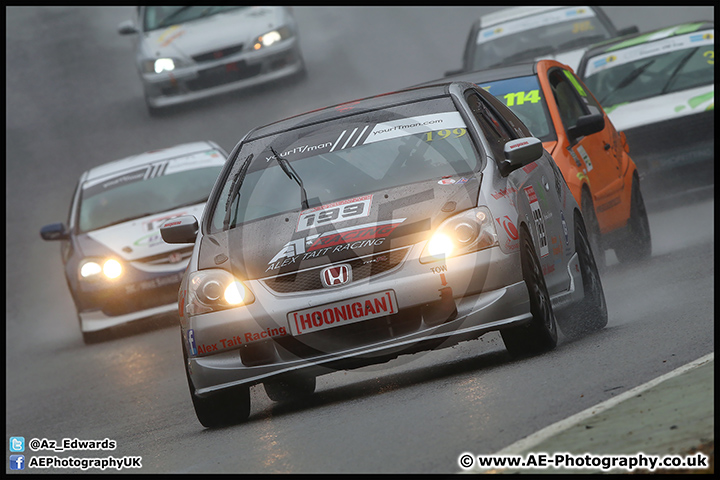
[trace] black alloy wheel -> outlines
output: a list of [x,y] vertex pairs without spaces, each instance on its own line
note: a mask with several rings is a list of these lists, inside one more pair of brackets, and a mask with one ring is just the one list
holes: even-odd
[[575,246],[582,280],[584,295],[583,300],[567,308],[562,314],[558,314],[558,322],[563,333],[570,338],[576,338],[591,332],[604,328],[608,321],[608,311],[600,276],[591,248],[587,232],[581,218],[575,217]]
[[598,222],[590,192],[584,188],[581,197],[581,207],[584,223],[587,227],[588,239],[599,271],[604,271],[606,264],[605,251],[600,231],[600,227]]
[[637,175],[633,179],[631,198],[631,212],[627,227],[626,236],[619,243],[615,245],[615,253],[621,263],[636,263],[650,258],[652,251],[652,242],[647,214]]
[[519,357],[538,354],[554,349],[558,340],[558,329],[550,298],[543,273],[529,232],[526,226],[522,224],[520,232],[521,263],[523,276],[528,289],[530,307],[532,318],[529,322],[519,326],[501,330],[501,335],[507,349],[511,355]]

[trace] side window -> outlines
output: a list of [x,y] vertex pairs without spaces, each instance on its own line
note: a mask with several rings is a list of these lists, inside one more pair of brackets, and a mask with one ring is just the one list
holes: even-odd
[[500,114],[506,121],[511,132],[514,132],[513,138],[529,137],[533,135],[528,128],[514,112],[493,95],[489,94],[483,98],[493,107],[495,112],[500,112]]
[[549,73],[549,78],[553,93],[563,125],[566,130],[571,127],[576,125],[579,117],[587,114],[580,100],[580,96],[575,87],[561,69],[554,69]]
[[581,101],[584,105],[586,111],[590,114],[602,113],[601,107],[592,94],[578,77],[568,70],[563,70],[564,74],[573,85]]
[[476,92],[470,91],[466,95],[466,99],[471,110],[481,128],[483,133],[487,140],[491,149],[494,158],[498,163],[504,159],[504,145],[514,137],[503,123],[486,105]]
[[[474,54],[476,48],[476,42],[477,34],[479,27],[476,29],[474,24],[472,29],[471,28],[466,41],[463,58],[463,70],[469,71],[473,70],[472,66]],[[477,20],[476,23],[477,26]]]
[[76,198],[78,194],[80,187],[80,182],[78,181],[74,190],[71,198],[69,203],[70,203],[66,224],[66,228],[70,228],[72,224],[73,214],[73,207],[77,207]]

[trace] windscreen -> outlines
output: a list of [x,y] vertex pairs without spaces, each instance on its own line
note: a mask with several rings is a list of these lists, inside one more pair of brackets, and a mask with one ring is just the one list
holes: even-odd
[[478,33],[471,69],[477,70],[535,59],[543,56],[583,48],[612,36],[590,7],[569,7],[530,16],[482,28]]
[[556,140],[555,130],[550,127],[551,121],[546,102],[537,78],[535,75],[526,76],[495,81],[479,84],[479,86],[490,93],[510,108],[513,113],[525,124],[534,136],[544,142]]
[[143,23],[144,27],[144,31],[149,31],[168,27],[180,23],[191,21],[232,10],[251,7],[229,6],[146,6],[144,12]]
[[714,83],[714,30],[704,30],[620,49],[616,48],[588,60],[584,76],[584,82],[605,109],[621,104]]
[[205,203],[225,161],[225,156],[216,150],[212,149],[207,151],[141,166],[83,183],[80,201],[78,229],[80,233],[85,232],[182,207]]
[[382,110],[353,115],[249,142],[242,146],[213,210],[210,228],[213,232],[263,218],[303,208],[303,191],[310,207],[423,181],[476,171],[480,165],[465,124],[449,96]]

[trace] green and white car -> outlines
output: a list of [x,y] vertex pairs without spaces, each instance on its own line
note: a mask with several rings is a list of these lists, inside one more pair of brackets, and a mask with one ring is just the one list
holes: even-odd
[[702,22],[683,24],[601,43],[588,50],[580,62],[578,74],[600,102],[618,131],[624,132],[640,172],[651,184],[650,189],[660,191],[666,196],[670,190],[681,189],[685,191],[706,188],[713,182],[714,112],[714,22]]

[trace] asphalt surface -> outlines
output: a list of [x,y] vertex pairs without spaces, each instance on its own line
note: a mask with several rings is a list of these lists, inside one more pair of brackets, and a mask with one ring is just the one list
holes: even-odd
[[[714,186],[690,197],[647,197],[654,255],[648,262],[631,267],[618,264],[611,252],[602,278],[609,311],[608,327],[574,342],[563,339],[553,352],[529,359],[511,359],[498,335],[491,334],[447,349],[403,357],[383,365],[318,377],[318,390],[309,400],[295,404],[275,404],[268,399],[261,386],[253,387],[251,416],[246,424],[215,430],[204,429],[195,419],[183,370],[176,320],[124,329],[111,341],[89,346],[82,344],[74,306],[63,277],[58,244],[41,241],[38,232],[43,225],[64,220],[74,185],[81,172],[98,164],[149,150],[200,139],[211,139],[229,151],[248,129],[308,110],[429,81],[460,65],[460,50],[473,20],[494,7],[295,8],[309,77],[300,83],[281,83],[221,97],[154,118],[148,117],[134,66],[131,38],[118,36],[116,26],[129,17],[133,7],[6,7],[6,437],[112,439],[118,443],[114,452],[25,452],[26,456],[142,456],[141,473],[458,473],[461,452],[489,456],[593,407],[601,405],[714,352]],[[620,29],[636,23],[642,31],[714,15],[714,7],[607,7],[607,12]],[[627,436],[630,453],[645,451],[645,439]],[[679,409],[681,400],[675,392],[660,392],[666,404]],[[707,379],[691,377],[684,391],[707,384]],[[77,469],[49,468],[34,473],[80,473]],[[678,420],[667,428],[673,436],[685,431]],[[698,395],[706,402],[713,397],[707,391]]]

